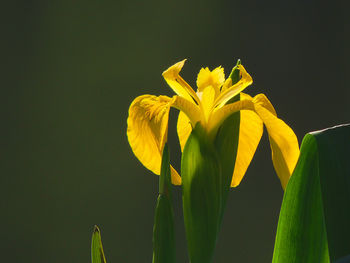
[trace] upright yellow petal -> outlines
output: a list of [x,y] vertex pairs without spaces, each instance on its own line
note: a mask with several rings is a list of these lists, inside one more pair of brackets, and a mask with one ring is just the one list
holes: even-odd
[[195,92],[194,91],[186,81],[182,79],[182,78],[179,74],[186,60],[183,60],[179,62],[170,67],[162,73],[162,75],[168,84],[173,90],[176,94],[188,100],[189,101],[193,101],[193,100],[198,104],[199,104],[199,100]]
[[212,111],[216,95],[216,92],[213,86],[209,85],[210,86],[205,87],[203,91],[201,93],[201,106],[204,113],[205,118],[205,122],[207,122]]
[[[127,133],[129,143],[135,155],[144,166],[156,174],[160,175],[161,159],[162,153],[167,137],[168,123],[169,111],[174,99],[164,96],[160,96],[158,97],[150,95],[144,95],[136,98],[132,103],[129,110]],[[172,182],[178,182],[180,178],[172,178]],[[172,171],[172,176],[179,177],[176,172]]]
[[241,92],[247,87],[252,84],[253,81],[251,77],[247,72],[243,66],[244,65],[239,65],[240,75],[241,73],[241,79],[235,84],[229,88],[225,88],[215,102],[215,106],[222,107],[232,98],[237,95]]
[[198,90],[199,92],[203,91],[206,87],[211,86],[215,89],[217,96],[220,92],[220,88],[223,84],[225,81],[224,69],[222,67],[218,67],[216,68],[212,71],[211,72],[207,66],[206,68],[202,68],[199,73],[197,79],[197,84]]
[[228,89],[232,86],[232,80],[233,79],[229,78],[228,79],[227,78],[222,86],[221,91],[222,92],[223,92]]
[[[238,148],[234,170],[232,179],[231,186],[234,187],[238,186],[243,178],[250,163],[254,155],[263,133],[263,123],[260,118],[255,112],[248,110],[240,110],[240,124],[239,137]],[[249,95],[241,93],[241,99],[252,99]]]
[[294,132],[287,124],[277,117],[271,104],[267,98],[263,94],[259,94],[253,99],[255,111],[263,121],[267,129],[269,136],[270,144],[272,152],[272,158],[273,164],[277,174],[280,179],[283,188],[284,190],[290,177],[294,169],[298,159],[299,155],[299,147],[297,138]]

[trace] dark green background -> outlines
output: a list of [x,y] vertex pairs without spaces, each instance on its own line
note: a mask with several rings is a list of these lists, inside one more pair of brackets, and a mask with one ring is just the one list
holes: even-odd
[[[238,57],[255,80],[253,86],[247,89],[249,94],[265,93],[272,102],[278,113],[295,131],[300,141],[306,132],[349,122],[349,32],[345,19],[345,2],[322,3],[316,0],[296,1],[124,1],[14,1],[2,7],[1,40],[2,65],[1,106],[1,236],[0,240],[1,262],[90,262],[90,239],[94,224],[100,225],[107,261],[112,262],[151,262],[153,213],[156,203],[158,178],[145,169],[132,154],[126,138],[126,122],[128,107],[135,97],[146,93],[173,95],[161,76],[161,72],[178,60],[189,58],[182,75],[193,85],[200,67],[208,65],[211,69],[222,64],[228,74]],[[276,225],[283,192],[273,169],[266,132],[252,164],[240,186],[231,191],[214,262],[271,262]],[[175,191],[177,230],[177,262],[187,262],[187,256],[180,202],[181,193],[179,187]],[[175,131],[176,111],[170,115],[170,146],[172,162],[178,169],[180,156]]]

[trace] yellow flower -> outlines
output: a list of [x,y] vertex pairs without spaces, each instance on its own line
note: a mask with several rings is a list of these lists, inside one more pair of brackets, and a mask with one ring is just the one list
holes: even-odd
[[[231,78],[225,79],[223,68],[219,67],[211,71],[207,68],[201,68],[197,78],[197,93],[190,86],[179,74],[186,60],[183,60],[170,67],[162,74],[167,83],[177,95],[171,98],[166,96],[143,95],[136,98],[130,106],[129,111],[127,134],[130,145],[135,155],[146,168],[159,175],[160,171],[162,151],[167,140],[168,119],[170,107],[180,110],[177,128],[181,149],[182,151],[187,139],[196,123],[200,122],[208,134],[208,138],[215,138],[218,129],[225,119],[235,112],[241,111],[238,150],[231,185],[233,187],[237,186],[241,181],[252,159],[263,132],[263,123],[268,130],[273,162],[276,172],[284,189],[296,164],[299,154],[299,148],[297,138],[290,127],[278,118],[272,105],[263,93],[253,97],[241,92],[252,83],[252,79],[243,66],[238,64],[241,79],[233,85]],[[181,178],[175,169],[171,166],[172,184],[181,185]],[[240,93],[240,100],[229,104],[230,100]]]

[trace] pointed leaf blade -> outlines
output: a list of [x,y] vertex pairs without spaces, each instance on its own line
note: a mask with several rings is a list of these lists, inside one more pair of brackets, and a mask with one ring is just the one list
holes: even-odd
[[99,228],[95,225],[92,237],[91,250],[91,255],[92,263],[106,263],[105,255],[104,255],[100,232]]
[[154,223],[153,234],[153,263],[175,263],[175,255],[174,220],[174,216],[172,203],[171,198],[171,178],[169,156],[168,147],[169,146],[165,145],[162,157],[161,172],[159,180],[159,193],[156,206]]
[[288,183],[284,196],[278,226],[273,259],[273,263],[342,262],[349,262],[350,246],[350,164],[349,160],[350,152],[350,125],[340,126],[305,135],[301,148],[301,153],[296,167]]

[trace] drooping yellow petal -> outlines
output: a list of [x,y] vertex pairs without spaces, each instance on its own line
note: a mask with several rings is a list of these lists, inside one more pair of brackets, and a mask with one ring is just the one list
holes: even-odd
[[208,132],[212,134],[216,134],[216,131],[226,118],[227,118],[232,114],[238,111],[243,110],[253,110],[254,112],[254,104],[252,100],[250,99],[244,99],[233,103],[228,104],[220,108],[216,108],[212,113],[209,118],[207,128]]
[[[285,123],[281,119],[277,118],[275,110],[265,95],[261,94],[255,96],[253,101],[251,97],[241,93],[241,100],[224,106],[215,110],[210,118],[208,125],[210,132],[214,133],[224,120],[234,112],[241,111],[242,121],[241,125],[242,135],[240,131],[241,140],[239,140],[239,146],[237,158],[237,163],[232,181],[232,186],[236,186],[241,180],[254,154],[257,145],[261,136],[261,122],[265,124],[269,135],[270,144],[272,152],[272,158],[274,167],[284,189],[293,171],[299,156],[299,148],[297,138],[292,129]],[[259,116],[260,120],[257,119],[255,113]],[[246,150],[246,156],[243,155]],[[256,133],[252,133],[255,129]]]
[[[239,138],[237,154],[234,169],[231,185],[231,187],[235,187],[239,185],[244,176],[249,165],[254,155],[263,133],[263,123],[260,118],[255,112],[248,110],[240,110],[240,121]],[[252,99],[249,95],[241,93],[241,99]]]
[[265,108],[270,111],[273,115],[277,117],[277,114],[273,106],[266,96],[263,94],[258,94],[253,98],[249,97],[254,100],[253,101],[255,105],[259,105]]
[[284,122],[280,119],[276,117],[275,112],[271,104],[267,98],[263,94],[259,94],[253,99],[255,111],[263,121],[267,129],[269,136],[270,143],[272,154],[272,158],[273,164],[277,174],[280,179],[283,188],[284,190],[290,177],[294,169],[298,159],[299,155],[299,147],[297,138],[292,129]]
[[[160,175],[161,160],[161,156],[167,137],[168,123],[169,111],[174,99],[164,96],[160,96],[158,97],[150,95],[144,95],[136,98],[130,106],[128,119],[127,135],[130,145],[135,155],[144,166],[156,174]],[[172,171],[172,182],[177,183],[179,180],[179,176],[176,171]]]
[[225,88],[220,95],[216,100],[214,104],[216,108],[217,107],[222,107],[232,98],[237,95],[241,92],[247,87],[252,84],[253,81],[251,77],[247,72],[243,66],[244,65],[239,65],[240,75],[241,73],[241,79],[235,84],[229,88]]
[[206,68],[202,68],[199,73],[197,79],[197,83],[198,91],[201,92],[208,86],[212,86],[216,92],[217,96],[220,92],[220,88],[223,84],[225,80],[224,70],[221,66],[216,68],[212,71],[211,72],[207,66]]
[[162,75],[168,84],[173,90],[176,94],[188,100],[189,101],[193,101],[193,100],[198,104],[199,104],[199,100],[195,92],[194,91],[186,81],[182,79],[182,78],[179,74],[186,60],[186,59],[177,63],[170,67],[162,73]]
[[179,113],[177,124],[177,132],[181,149],[182,152],[183,150],[183,149],[189,136],[190,136],[192,130],[192,126],[191,123],[186,114],[181,111]]

